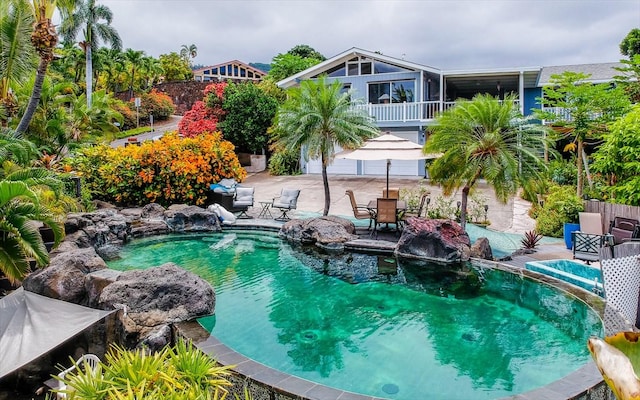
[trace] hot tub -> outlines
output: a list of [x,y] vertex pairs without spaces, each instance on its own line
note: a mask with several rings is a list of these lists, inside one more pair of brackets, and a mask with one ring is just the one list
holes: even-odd
[[599,267],[591,266],[578,261],[565,259],[557,259],[555,260],[533,261],[525,263],[525,267],[529,270],[545,274],[583,288],[602,296],[604,295],[602,283],[602,274]]

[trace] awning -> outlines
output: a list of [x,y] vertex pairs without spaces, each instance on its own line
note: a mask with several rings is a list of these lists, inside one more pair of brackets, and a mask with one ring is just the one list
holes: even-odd
[[67,302],[45,297],[20,288],[0,300],[0,378],[18,369],[28,363],[49,352],[58,346],[116,310],[107,311],[94,309]]

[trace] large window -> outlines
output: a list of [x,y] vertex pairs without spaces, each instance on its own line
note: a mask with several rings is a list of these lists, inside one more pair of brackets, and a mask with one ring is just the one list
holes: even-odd
[[400,81],[382,82],[374,83],[370,83],[368,87],[368,102],[374,104],[394,103],[413,102],[415,101],[415,82],[412,80],[404,80]]

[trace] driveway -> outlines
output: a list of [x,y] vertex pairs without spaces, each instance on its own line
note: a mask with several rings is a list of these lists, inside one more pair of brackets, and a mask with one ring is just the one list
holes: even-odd
[[[154,131],[149,132],[134,136],[140,141],[153,140],[157,137],[161,137],[165,133],[171,131],[176,131],[178,128],[178,124],[182,117],[178,115],[172,115],[165,121],[160,122],[154,124]],[[110,143],[111,147],[115,147],[124,146],[125,143],[128,142],[128,137],[123,139],[119,139]]]

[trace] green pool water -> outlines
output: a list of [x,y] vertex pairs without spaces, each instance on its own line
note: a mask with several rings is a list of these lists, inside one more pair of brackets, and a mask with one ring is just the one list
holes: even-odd
[[436,266],[414,264],[398,266],[393,258],[354,253],[335,256],[318,256],[307,250],[293,248],[270,233],[227,232],[218,234],[167,236],[134,241],[123,250],[122,259],[108,263],[114,269],[146,268],[168,262],[174,262],[206,279],[214,286],[217,298],[215,316],[200,319],[200,323],[228,346],[250,358],[281,371],[329,386],[372,396],[396,399],[491,399],[517,394],[546,385],[575,371],[590,360],[585,341],[591,334],[602,335],[601,323],[597,315],[584,304],[554,289],[499,270],[485,270],[461,276]]

